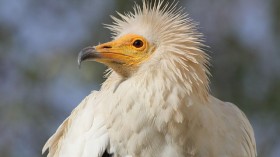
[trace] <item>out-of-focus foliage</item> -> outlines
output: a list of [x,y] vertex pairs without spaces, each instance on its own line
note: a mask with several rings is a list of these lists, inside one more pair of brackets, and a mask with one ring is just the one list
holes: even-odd
[[[112,23],[108,15],[117,15],[115,10],[121,12],[132,10],[133,1],[121,0],[110,0],[106,1],[94,0],[50,0],[46,1],[30,0],[1,0],[0,5],[0,157],[32,157],[40,156],[42,146],[59,125],[91,90],[98,90],[104,79],[102,77],[105,67],[97,63],[86,63],[82,65],[82,69],[78,69],[76,58],[79,51],[84,47],[96,44],[110,40],[110,32],[102,27],[102,23]],[[210,46],[208,50],[212,60],[211,73],[212,71],[211,84],[212,94],[223,100],[234,102],[247,114],[255,130],[259,155],[261,157],[280,157],[280,127],[279,123],[280,113],[280,0],[238,0],[234,1],[212,0],[182,0],[178,3],[185,8],[191,18],[200,23],[199,30],[205,34],[205,43]]]

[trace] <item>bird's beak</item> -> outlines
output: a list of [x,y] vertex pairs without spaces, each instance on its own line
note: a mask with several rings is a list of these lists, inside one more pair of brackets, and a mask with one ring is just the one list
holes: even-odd
[[92,47],[88,47],[81,50],[78,56],[78,62],[79,66],[83,61],[95,61],[108,65],[108,66],[117,65],[132,64],[132,59],[135,57],[132,55],[130,55],[128,48],[125,48],[127,47],[123,45],[127,42],[124,42],[123,39],[118,39],[120,40],[117,40],[105,43]]

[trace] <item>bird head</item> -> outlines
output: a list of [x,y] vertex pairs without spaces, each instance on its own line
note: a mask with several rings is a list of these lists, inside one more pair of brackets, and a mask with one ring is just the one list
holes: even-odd
[[187,88],[192,93],[204,96],[208,95],[208,55],[203,50],[204,45],[202,43],[201,37],[202,35],[196,31],[196,24],[185,14],[181,8],[177,8],[177,3],[165,3],[161,0],[149,2],[142,0],[142,6],[136,4],[133,12],[123,14],[117,13],[121,18],[111,17],[115,22],[111,25],[106,25],[113,33],[112,41],[83,49],[79,54],[78,59],[79,64],[83,61],[91,60],[99,62],[108,66],[120,76],[124,78],[129,78],[135,76],[157,75],[164,79],[179,82]]

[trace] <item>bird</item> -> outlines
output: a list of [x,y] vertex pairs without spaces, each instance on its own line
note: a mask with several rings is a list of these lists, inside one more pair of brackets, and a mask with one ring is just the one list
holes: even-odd
[[132,11],[123,14],[118,12],[116,16],[112,16],[112,24],[104,25],[113,33],[111,41],[82,49],[78,56],[78,65],[87,60],[101,63],[109,67],[105,75],[106,79],[98,91],[93,91],[86,97],[82,101],[49,139],[44,146],[42,152],[48,152],[47,157],[253,157],[257,156],[256,145],[253,129],[245,114],[234,104],[220,100],[212,95],[209,88],[210,66],[210,56],[206,53],[208,48],[204,43],[203,35],[197,31],[198,24],[192,20],[182,7],[178,7],[178,2],[169,2],[162,0],[151,1],[143,0],[139,3],[135,3]]

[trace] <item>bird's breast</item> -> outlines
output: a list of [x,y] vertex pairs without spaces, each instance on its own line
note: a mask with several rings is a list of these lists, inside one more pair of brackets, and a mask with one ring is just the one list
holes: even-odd
[[161,91],[157,91],[150,89],[140,89],[135,85],[129,85],[124,83],[119,85],[117,89],[105,90],[108,92],[103,94],[106,98],[104,97],[103,101],[107,123],[108,130],[110,138],[110,147],[121,156],[126,155],[143,156],[147,157],[163,153],[163,150],[166,150],[166,154],[173,152],[181,152],[176,149],[182,149],[183,142],[174,144],[171,139],[175,138],[179,139],[184,130],[179,127],[186,127],[187,122],[184,118],[184,113],[182,112],[186,106],[182,104],[186,101],[184,96],[181,93],[181,88],[174,88],[167,92]]

